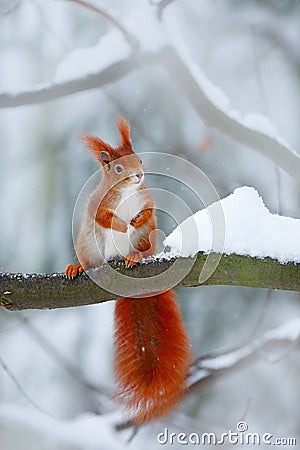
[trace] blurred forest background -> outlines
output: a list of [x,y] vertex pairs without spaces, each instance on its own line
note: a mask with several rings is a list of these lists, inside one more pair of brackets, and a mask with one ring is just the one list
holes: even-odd
[[[143,68],[131,71],[111,84],[38,104],[0,109],[0,227],[0,270],[4,272],[62,272],[67,264],[75,260],[71,228],[73,209],[81,186],[98,167],[83,149],[78,138],[82,133],[95,134],[113,144],[118,142],[114,119],[120,112],[131,122],[134,150],[164,152],[184,157],[202,169],[212,182],[222,198],[239,186],[248,185],[257,189],[271,212],[298,218],[300,213],[300,184],[280,169],[269,159],[205,125],[164,69],[158,65],[148,65]],[[73,445],[62,432],[47,438],[48,421],[72,421],[95,413],[110,417],[116,407],[108,398],[113,391],[112,336],[113,302],[99,305],[72,309],[20,313],[0,312],[0,450],[51,449],[55,450],[103,448],[160,448],[155,436],[167,425],[171,431],[200,432],[235,430],[237,421],[244,419],[252,431],[300,439],[299,379],[300,357],[295,344],[260,354],[251,363],[199,389],[183,401],[180,412],[160,423],[145,427],[127,445],[128,431],[113,431],[111,424],[122,422],[120,413],[113,419],[99,423],[98,431],[105,444],[93,447],[79,438]],[[212,82],[226,92],[234,108],[244,114],[254,112],[267,115],[292,148],[299,150],[300,128],[300,0],[174,0],[161,13],[161,27],[170,14],[177,18],[178,30],[195,62]],[[20,92],[53,80],[58,66],[73,49],[92,47],[115,26],[100,15],[71,0],[1,0],[0,6],[0,92]],[[225,351],[256,340],[266,331],[300,315],[299,294],[237,287],[203,287],[177,290],[195,356]],[[137,8],[157,6],[146,0],[94,0],[94,5],[109,10],[122,24],[122,18]],[[148,27],[147,36],[155,41],[155,31]],[[9,408],[16,421],[6,419]],[[39,408],[55,418],[44,417]]]

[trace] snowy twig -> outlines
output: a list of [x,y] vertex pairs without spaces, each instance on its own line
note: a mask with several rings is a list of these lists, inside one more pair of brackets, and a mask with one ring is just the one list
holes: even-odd
[[[199,276],[207,259],[207,255],[198,252],[196,259],[184,258],[165,260],[150,259],[144,263],[139,264],[132,269],[127,269],[122,262],[114,263],[103,266],[96,271],[93,269],[89,272],[94,278],[97,273],[98,280],[106,280],[106,290],[96,284],[85,274],[74,280],[67,280],[63,274],[53,274],[49,275],[41,274],[16,274],[0,273],[0,305],[10,310],[62,308],[94,304],[117,299],[121,296],[113,293],[122,290],[122,282],[126,283],[122,296],[131,296],[144,294],[174,287],[194,287],[200,285]],[[222,256],[219,263],[211,277],[203,285],[225,285],[244,286],[261,288],[300,291],[300,264],[289,263],[281,264],[277,261],[270,258],[260,259],[234,255]],[[129,278],[144,278],[136,291],[134,287],[129,290],[132,283]],[[167,270],[167,285],[159,283],[156,276]],[[123,282],[119,276],[121,274],[126,275]],[[176,262],[176,270],[171,270],[172,265]]]
[[[55,437],[55,441],[71,444],[76,443],[77,448],[86,448],[88,438],[90,447],[97,446],[100,438],[99,433],[101,433],[102,443],[104,438],[102,430],[108,428],[112,434],[113,442],[119,438],[113,433],[114,429],[120,431],[135,426],[131,421],[121,422],[120,416],[108,414],[98,416],[86,414],[71,421],[69,420],[64,421],[51,418],[36,410],[30,411],[19,406],[0,404],[0,424],[26,429],[33,433],[49,439]],[[300,331],[300,318],[295,318],[274,329],[265,332],[257,341],[237,350],[222,353],[216,356],[207,355],[197,360],[192,367],[188,381],[189,389],[186,395],[193,395],[195,391],[207,387],[218,379],[239,369],[250,365],[262,357],[264,361],[274,362],[274,353],[278,354],[282,349],[299,343]],[[120,448],[117,441],[115,448]],[[117,426],[115,420],[120,420]],[[89,434],[85,433],[88,428]]]
[[139,44],[136,38],[117,20],[114,16],[103,9],[95,6],[83,0],[67,0],[78,4],[102,16],[103,17],[115,26],[123,35],[131,47],[133,51],[137,51],[139,48]]
[[47,102],[52,100],[84,91],[101,87],[114,82],[120,79],[132,71],[154,62],[156,58],[149,53],[145,53],[130,57],[112,64],[99,73],[87,75],[81,78],[79,78],[60,83],[51,83],[39,86],[33,89],[16,93],[0,93],[0,108],[8,108]]
[[205,89],[195,77],[190,68],[172,47],[166,47],[155,53],[139,53],[128,58],[114,63],[104,69],[100,73],[92,74],[76,79],[56,84],[51,84],[28,91],[17,93],[0,93],[0,108],[13,107],[29,104],[42,103],[79,92],[107,85],[120,79],[132,71],[150,64],[162,64],[167,70],[170,76],[178,85],[181,90],[195,108],[199,116],[205,123],[237,141],[257,151],[270,159],[279,167],[298,180],[300,179],[300,157],[283,142],[275,137],[248,127],[242,122],[234,118],[218,107],[209,97]]
[[216,129],[240,143],[249,147],[267,157],[271,159],[274,163],[296,179],[300,181],[300,157],[285,144],[276,138],[259,131],[252,129],[223,111],[211,100],[190,69],[178,54],[171,48],[165,49],[165,57],[161,59],[170,75],[178,85],[181,90],[194,107],[201,118],[207,125]]
[[[188,389],[186,396],[192,395],[201,389],[206,388],[212,383],[227,375],[251,364],[261,357],[268,362],[279,361],[272,355],[282,352],[282,348],[298,345],[300,337],[300,318],[295,318],[274,329],[267,331],[258,339],[250,344],[246,345],[234,350],[221,352],[217,354],[208,354],[196,359],[190,369],[190,373],[187,381]],[[116,430],[121,431],[134,426],[133,422],[129,420],[116,425]]]
[[[277,361],[274,357],[274,352],[282,351],[282,347],[290,346],[294,346],[299,343],[300,333],[300,318],[295,318],[275,329],[267,331],[255,342],[233,351],[206,358],[199,358],[192,366],[188,382],[189,388],[189,392],[192,393],[197,390],[218,379],[224,375],[246,366],[256,360],[262,355],[265,361],[267,355],[270,362]],[[271,354],[273,351],[273,357]]]

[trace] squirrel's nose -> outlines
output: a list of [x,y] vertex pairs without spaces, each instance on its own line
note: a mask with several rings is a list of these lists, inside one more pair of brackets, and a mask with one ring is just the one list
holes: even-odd
[[136,174],[136,178],[137,176],[140,180],[142,178],[143,174],[143,172],[137,172]]

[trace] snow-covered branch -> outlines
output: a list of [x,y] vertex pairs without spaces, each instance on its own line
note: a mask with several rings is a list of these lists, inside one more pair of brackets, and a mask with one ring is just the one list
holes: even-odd
[[300,179],[300,156],[289,147],[277,134],[271,123],[263,116],[254,114],[248,115],[243,120],[237,112],[228,108],[228,99],[218,87],[212,85],[206,77],[202,74],[194,63],[187,58],[183,59],[174,49],[169,48],[165,50],[165,56],[162,60],[170,75],[177,84],[180,89],[189,100],[196,110],[200,117],[208,126],[212,127],[228,136],[234,140],[255,150],[272,160],[276,165],[298,180]]
[[14,93],[0,93],[0,108],[11,108],[26,105],[37,104],[47,102],[66,96],[92,89],[98,88],[114,82],[120,79],[132,71],[154,62],[154,57],[149,53],[136,56],[133,56],[117,61],[106,67],[98,73],[87,74],[81,77],[64,81],[65,82],[50,83],[38,86],[36,88]]
[[[185,396],[192,395],[201,389],[205,389],[212,383],[219,380],[224,376],[229,375],[241,368],[247,367],[261,358],[265,361],[271,363],[275,362],[281,358],[282,352],[287,353],[287,350],[294,348],[299,344],[300,336],[300,316],[285,323],[274,329],[269,330],[256,340],[246,345],[231,351],[225,351],[201,356],[194,361],[191,367],[187,382],[189,388]],[[134,426],[130,420],[117,425],[117,430],[122,430]]]
[[131,269],[125,267],[124,261],[112,262],[91,270],[74,280],[69,280],[62,274],[18,274],[0,273],[0,305],[11,310],[62,308],[100,303],[119,298],[146,294],[178,287],[192,287],[204,285],[230,285],[285,290],[300,291],[300,219],[285,217],[270,213],[256,190],[250,187],[240,187],[228,196],[197,212],[185,220],[167,236],[164,242],[165,250],[160,254],[146,259]]
[[[182,258],[166,260],[149,260],[129,270],[120,262],[91,270],[97,270],[99,279],[108,280],[110,291],[101,288],[85,274],[74,280],[67,280],[63,274],[16,274],[0,273],[0,305],[10,310],[62,308],[95,304],[116,299],[121,297],[113,293],[123,288],[119,277],[113,278],[111,272],[112,267],[120,274],[136,278],[142,278],[148,281],[139,285],[139,291],[134,291],[134,286],[130,291],[127,283],[122,296],[130,296],[152,292],[172,287],[195,287],[201,285],[227,285],[300,291],[300,264],[289,263],[281,264],[277,261],[270,258],[259,259],[236,255],[220,256],[220,261],[211,277],[202,284],[199,280],[199,276],[207,259],[207,254],[200,253],[194,258]],[[170,270],[167,278],[168,284],[159,285],[157,280],[156,275],[170,269],[176,261],[176,270]],[[187,269],[191,268],[187,274]]]
[[139,45],[137,39],[126,29],[127,28],[111,14],[103,9],[95,6],[96,5],[91,4],[84,0],[69,0],[82,6],[100,15],[113,24],[113,26],[117,28],[123,35],[131,47],[133,51],[139,50],[138,49]]
[[189,100],[196,110],[199,116],[207,125],[216,129],[234,140],[255,150],[272,160],[276,165],[298,180],[300,179],[300,158],[276,133],[272,125],[265,117],[258,115],[249,115],[242,119],[236,111],[220,106],[220,102],[228,100],[220,89],[210,83],[193,63],[187,59],[183,59],[172,47],[166,47],[156,52],[138,53],[125,59],[113,63],[97,73],[86,74],[77,78],[38,87],[34,89],[17,93],[0,93],[0,108],[18,107],[22,105],[42,103],[79,92],[101,87],[119,80],[130,72],[151,64],[160,64],[166,68],[171,78],[175,81],[182,92]]
[[[32,434],[51,441],[53,439],[66,445],[74,445],[78,448],[84,449],[87,445],[91,448],[97,447],[100,441],[107,448],[120,448],[122,441],[128,439],[130,434],[117,433],[118,430],[122,431],[133,426],[130,421],[122,422],[122,416],[117,412],[98,415],[86,413],[71,420],[61,420],[47,415],[36,409],[30,409],[2,402],[0,406],[0,425],[14,429],[19,428],[26,430]],[[295,318],[274,329],[267,331],[256,341],[237,350],[222,353],[216,356],[206,356],[198,359],[192,366],[188,380],[189,389],[186,395],[193,395],[195,391],[206,387],[211,383],[232,372],[249,365],[261,358],[265,361],[273,363],[277,359],[283,348],[286,350],[299,343],[300,331],[300,318]]]
[[245,346],[230,352],[217,355],[216,356],[199,358],[192,366],[188,382],[191,394],[196,389],[202,388],[207,384],[218,379],[224,375],[230,373],[251,363],[260,357],[271,362],[275,361],[278,357],[278,351],[282,352],[282,347],[287,348],[298,344],[300,336],[300,318],[295,318],[277,328],[267,331],[256,341]]

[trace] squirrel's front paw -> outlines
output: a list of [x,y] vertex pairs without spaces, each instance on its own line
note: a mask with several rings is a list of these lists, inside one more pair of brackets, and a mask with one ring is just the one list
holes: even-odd
[[143,220],[142,213],[140,213],[132,219],[130,223],[130,225],[134,227],[134,228],[138,228],[143,225]]
[[141,211],[131,220],[130,225],[137,229],[140,228],[147,223],[150,219],[153,213],[153,209],[151,208],[147,208]]
[[72,279],[76,277],[81,274],[84,270],[82,266],[79,264],[73,265],[75,264],[70,264],[66,267],[65,272],[65,274],[68,279]]
[[143,253],[141,252],[136,252],[138,253],[134,253],[128,254],[125,258],[125,266],[128,267],[132,267],[136,265],[143,257]]

